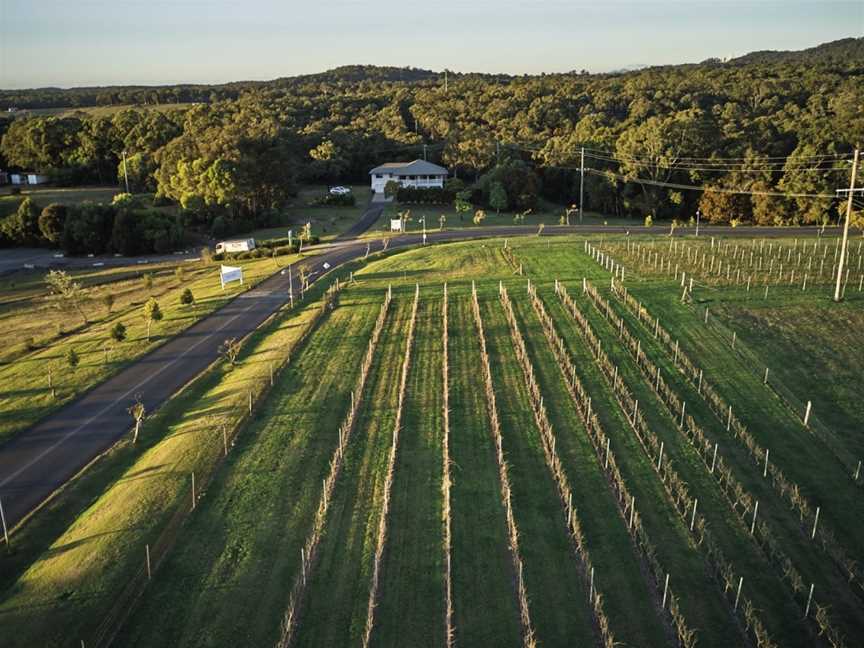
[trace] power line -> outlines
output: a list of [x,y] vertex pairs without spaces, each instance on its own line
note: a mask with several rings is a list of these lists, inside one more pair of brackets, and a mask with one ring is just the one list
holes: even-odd
[[660,168],[676,170],[713,171],[724,171],[728,172],[737,171],[750,173],[769,172],[811,171],[848,173],[848,167],[808,167],[788,166],[788,164],[767,166],[754,161],[754,164],[747,164],[735,165],[724,163],[719,163],[709,166],[698,166],[692,163],[681,162],[679,158],[674,158],[674,161],[664,163],[661,161],[649,159],[623,156],[615,157],[600,156],[586,152],[586,155],[594,159],[618,163],[632,163],[652,166]]
[[[708,162],[716,160],[721,161],[744,161],[756,159],[759,160],[787,160],[792,156],[766,156],[755,154],[753,156],[745,157],[718,157],[714,156],[710,157],[683,157],[676,158],[685,161],[704,162]],[[851,162],[852,157],[848,154],[817,154],[819,155],[801,156],[796,156],[795,159],[807,160],[810,159],[843,159]],[[609,151],[585,147],[585,150],[593,153],[610,156],[617,156],[616,152]]]
[[[584,172],[606,177],[613,177],[622,181],[685,190],[699,191],[703,192],[708,191],[719,193],[785,197],[791,198],[804,197],[835,199],[835,194],[789,193],[783,192],[755,191],[696,185],[690,185],[665,182],[642,178],[630,178],[624,175],[610,171],[604,171],[586,168]],[[563,167],[578,171],[578,167]]]

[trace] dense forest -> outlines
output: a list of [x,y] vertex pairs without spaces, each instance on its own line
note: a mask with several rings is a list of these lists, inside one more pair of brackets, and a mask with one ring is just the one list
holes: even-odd
[[445,75],[422,70],[352,66],[317,75],[216,86],[0,91],[0,105],[35,107],[124,103],[193,102],[185,110],[124,109],[109,117],[77,113],[70,117],[32,116],[1,120],[0,168],[37,170],[64,184],[117,182],[123,150],[133,191],[151,191],[205,220],[218,217],[241,222],[280,208],[301,182],[366,182],[368,169],[381,162],[422,157],[447,165],[459,180],[451,194],[488,205],[492,193],[511,210],[530,206],[539,196],[564,206],[578,200],[580,167],[585,159],[585,208],[609,215],[689,220],[698,208],[709,221],[769,224],[821,223],[838,218],[836,189],[849,185],[851,151],[864,137],[864,38],[839,41],[800,52],[757,52],[731,61],[709,60],[699,64],[658,67],[618,74],[594,75],[583,72],[535,76]]

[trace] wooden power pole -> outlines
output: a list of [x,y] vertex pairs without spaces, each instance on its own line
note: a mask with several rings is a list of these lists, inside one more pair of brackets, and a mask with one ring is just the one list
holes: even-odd
[[860,148],[856,146],[853,162],[849,192],[847,200],[846,218],[843,231],[841,248],[837,272],[834,300],[836,302],[841,301],[842,283],[843,271],[847,248],[848,234],[852,211],[853,199],[855,188],[858,165],[859,160]]

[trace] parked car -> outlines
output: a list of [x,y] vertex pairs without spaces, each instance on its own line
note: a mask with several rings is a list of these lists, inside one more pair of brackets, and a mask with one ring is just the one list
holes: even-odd
[[329,189],[329,193],[332,195],[346,195],[351,193],[351,189],[347,187],[341,186],[334,186]]
[[255,249],[256,245],[254,239],[251,238],[247,239],[243,239],[224,241],[217,243],[215,250],[216,254],[223,253],[232,253],[249,251]]

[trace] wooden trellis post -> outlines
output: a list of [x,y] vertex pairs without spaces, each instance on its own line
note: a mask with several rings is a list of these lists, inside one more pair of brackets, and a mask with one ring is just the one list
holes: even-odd
[[667,598],[669,582],[670,574],[667,572],[665,579],[663,598],[662,600],[661,609],[665,609],[666,602]]
[[816,534],[821,510],[821,507],[817,506],[814,522],[811,534],[811,540],[814,539]]
[[3,532],[4,536],[5,543],[8,549],[10,545],[9,540],[7,525],[5,518],[5,513],[2,506],[2,500],[0,500],[0,521],[2,521]]

